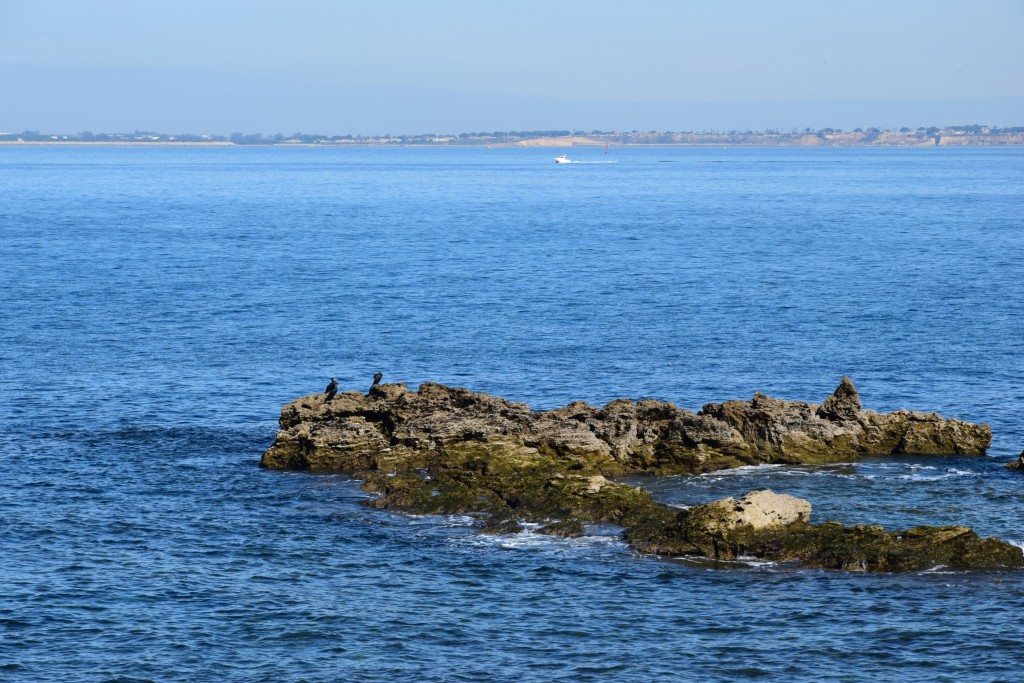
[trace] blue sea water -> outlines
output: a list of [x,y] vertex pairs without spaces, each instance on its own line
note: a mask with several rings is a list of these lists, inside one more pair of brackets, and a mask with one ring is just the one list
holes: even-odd
[[982,533],[1024,544],[1024,476],[1001,467],[1024,448],[1024,149],[627,149],[570,151],[579,164],[556,165],[547,149],[0,148],[0,680],[21,681],[1019,681],[1024,660],[1024,572],[842,573],[760,563],[714,565],[635,555],[605,526],[572,541],[532,535],[480,537],[465,517],[417,517],[365,508],[358,483],[341,477],[258,469],[282,405],[338,377],[344,389],[365,389],[377,369],[390,381],[449,383],[549,408],[574,400],[655,397],[695,410],[706,402],[766,394],[818,402],[849,374],[872,410],[923,409],[993,425],[989,458],[884,458],[840,465],[750,468],[701,476],[638,480],[667,502],[690,505],[763,487],[811,499],[815,519],[890,526],[967,523]]

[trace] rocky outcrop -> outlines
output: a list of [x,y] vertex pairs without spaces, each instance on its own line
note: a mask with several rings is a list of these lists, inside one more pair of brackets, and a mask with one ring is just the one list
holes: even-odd
[[918,527],[904,531],[887,531],[879,526],[845,526],[835,523],[811,525],[809,521],[811,507],[809,502],[764,490],[752,492],[738,501],[728,498],[681,511],[670,522],[650,521],[626,530],[625,535],[631,546],[642,552],[684,557],[693,556],[721,560],[748,558],[776,561],[797,561],[807,566],[858,571],[915,571],[939,566],[960,569],[1024,568],[1024,550],[998,539],[984,538],[964,526]]
[[[826,462],[866,455],[901,453],[984,454],[992,435],[988,427],[906,410],[883,415],[862,409],[854,384],[846,379],[820,406],[756,394],[752,400],[709,404],[696,414],[662,401],[619,399],[599,408],[579,402],[551,411],[532,411],[527,405],[468,390],[424,382],[415,393],[402,384],[376,385],[366,394],[346,391],[328,400],[323,393],[298,399],[283,408],[276,440],[260,460],[263,467],[345,472],[361,479],[371,507],[427,514],[469,513],[480,517],[481,533],[519,533],[525,521],[544,525],[538,532],[569,537],[583,534],[585,522],[608,522],[627,528],[630,543],[643,552],[701,555],[722,560],[745,554],[774,559],[795,559],[815,565],[876,569],[915,567],[939,557],[916,552],[947,532],[913,530],[897,538],[873,527],[837,530],[834,525],[809,526],[810,505],[803,500],[759,491],[738,500],[728,499],[683,512],[655,501],[649,492],[610,478],[632,473],[695,473],[735,466],[773,462]],[[995,566],[1014,553],[960,533],[957,547],[976,566]],[[885,554],[892,548],[911,549],[923,560],[897,562]]]
[[1009,469],[1013,469],[1017,470],[1024,471],[1024,451],[1022,451],[1017,461],[1008,464],[1007,467]]
[[531,411],[528,405],[462,389],[426,382],[414,393],[403,384],[377,385],[367,394],[346,391],[327,403],[323,394],[307,396],[282,409],[280,432],[261,462],[266,467],[356,472],[409,469],[438,456],[475,451],[496,452],[507,465],[556,457],[609,476],[633,472],[694,473],[751,464],[841,461],[861,456],[897,453],[983,455],[992,439],[990,427],[908,410],[884,414],[862,409],[857,389],[844,377],[837,390],[820,405],[771,398],[759,393],[750,400],[705,405],[697,414],[663,401],[617,399],[598,409],[580,401],[552,411]]

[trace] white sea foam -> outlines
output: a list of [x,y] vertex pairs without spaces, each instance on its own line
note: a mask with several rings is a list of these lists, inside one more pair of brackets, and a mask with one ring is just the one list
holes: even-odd
[[462,514],[454,514],[448,515],[429,513],[416,513],[400,511],[395,514],[401,519],[405,519],[410,524],[416,525],[439,526],[448,528],[465,527],[471,527],[477,522],[477,518],[470,515]]
[[717,470],[699,475],[701,477],[743,476],[753,474],[760,474],[780,469],[785,466],[781,464],[765,464],[761,465],[751,465],[728,469]]
[[447,515],[442,517],[441,520],[442,525],[448,527],[464,527],[471,526],[475,523],[476,519],[469,515],[458,514],[460,515]]
[[737,477],[767,474],[774,476],[834,476],[846,478],[855,478],[863,475],[846,471],[839,471],[841,467],[845,469],[858,467],[858,463],[848,462],[820,465],[799,465],[774,463],[757,465],[750,465],[727,469],[717,470],[699,475],[701,477]]
[[[954,468],[948,468],[944,471],[939,471],[937,467],[923,466],[912,466],[911,470],[920,470],[905,474],[898,475],[897,478],[902,480],[917,481],[935,481],[958,477],[975,475],[975,472],[961,470]],[[935,474],[923,473],[925,471],[935,472]]]
[[574,538],[564,538],[534,533],[545,524],[522,522],[523,531],[515,534],[478,534],[460,539],[458,541],[479,545],[485,545],[517,550],[561,550],[575,548],[608,545],[625,545],[618,534],[593,533],[600,530],[600,527],[594,528],[588,527],[588,533],[582,537]]
[[741,568],[757,568],[774,566],[778,564],[777,562],[769,561],[754,557],[740,556],[733,560],[718,560],[700,556],[687,556],[676,556],[672,558],[673,560],[697,566],[720,568],[724,566],[731,566]]
[[882,479],[888,479],[918,482],[928,482],[966,476],[977,476],[977,472],[951,467],[915,463],[885,462],[862,462],[858,468],[862,471],[858,476],[869,480]]
[[738,556],[735,561],[742,564],[753,567],[760,567],[773,566],[779,563],[772,561],[767,561],[759,558],[743,556]]

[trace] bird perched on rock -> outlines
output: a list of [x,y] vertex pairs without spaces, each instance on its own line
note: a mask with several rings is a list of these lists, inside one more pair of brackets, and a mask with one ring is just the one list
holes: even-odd
[[329,385],[325,388],[326,396],[325,402],[332,401],[336,394],[338,390],[338,384],[336,378],[332,377],[331,376]]
[[381,372],[377,372],[373,377],[373,382],[371,386],[371,388],[379,384],[383,376]]

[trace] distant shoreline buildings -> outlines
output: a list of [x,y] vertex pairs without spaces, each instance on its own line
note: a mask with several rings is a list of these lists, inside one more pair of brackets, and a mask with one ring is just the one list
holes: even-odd
[[778,146],[816,147],[835,146],[889,146],[912,147],[947,146],[1005,146],[1024,145],[1024,127],[996,127],[968,125],[959,126],[888,129],[871,128],[846,131],[832,128],[782,131],[774,129],[759,131],[744,130],[685,132],[663,131],[608,131],[550,130],[475,132],[471,133],[364,136],[308,134],[298,133],[288,136],[279,133],[273,135],[234,133],[228,136],[204,134],[169,134],[146,131],[95,134],[87,131],[72,135],[43,133],[27,130],[18,133],[0,131],[0,144],[29,145],[190,145],[225,146],[267,145],[280,146],[420,146],[443,147],[479,146],[548,146],[552,147],[621,146],[748,146],[755,147]]

